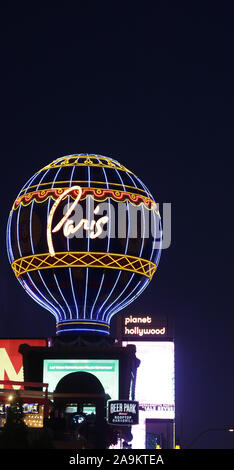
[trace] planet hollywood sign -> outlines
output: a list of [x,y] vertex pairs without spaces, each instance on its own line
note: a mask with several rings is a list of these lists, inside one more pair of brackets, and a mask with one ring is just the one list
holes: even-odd
[[155,337],[162,338],[167,336],[167,321],[165,317],[161,318],[155,318],[150,315],[139,316],[129,315],[122,319],[123,324],[122,327],[122,338],[130,340],[134,338],[143,339],[155,339]]

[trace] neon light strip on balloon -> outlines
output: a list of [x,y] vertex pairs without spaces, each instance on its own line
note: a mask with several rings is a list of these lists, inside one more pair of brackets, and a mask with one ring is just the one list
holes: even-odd
[[[128,306],[134,300],[140,295],[147,286],[150,281],[150,279],[147,279],[144,283],[140,289],[139,288],[141,284],[141,281],[139,281],[135,287],[132,290],[125,298],[122,302],[120,302],[118,306],[112,310],[109,315],[109,321],[111,320],[112,316],[119,312],[120,311],[124,308]],[[154,249],[153,248],[151,252],[150,261],[151,261],[154,251]],[[137,293],[134,295],[132,294],[136,291]],[[159,254],[157,260],[161,257],[160,256]],[[158,265],[157,262],[156,265]]]
[[[79,316],[79,310],[77,301],[74,289],[73,279],[72,270],[69,266],[69,274],[71,286],[72,292],[73,297],[76,310],[77,319]],[[72,184],[75,167],[73,167],[71,172],[70,181],[70,188]],[[67,250],[69,253],[70,249],[70,240],[68,236],[67,238]],[[68,196],[68,202],[70,205],[70,196]]]
[[[64,302],[65,306],[66,305],[68,313],[68,316],[69,314],[71,319],[72,317],[72,313],[68,303],[59,284],[56,274],[53,271],[53,277],[56,284],[57,289]],[[52,185],[52,189],[61,170],[61,168],[59,168],[55,175]],[[66,318],[66,313],[60,302],[60,309],[63,310],[64,314],[64,318]],[[47,213],[47,219],[48,221],[49,211],[49,206],[50,204],[48,200]]]
[[[99,315],[101,315],[102,310],[104,306],[111,296],[114,291],[119,280],[121,275],[121,271],[118,272],[117,278],[113,287],[109,294],[104,301],[98,311]],[[126,239],[125,251],[125,255],[126,255],[128,247],[129,240],[130,224],[130,215],[128,205],[128,203],[125,204],[127,204],[128,222],[128,233]],[[124,188],[125,189],[124,183],[117,170],[115,170]]]
[[109,332],[107,329],[106,331],[101,329],[102,328],[97,329],[87,328],[77,328],[76,326],[72,329],[59,329],[59,333],[70,333],[74,332],[76,333],[80,331],[83,333],[83,332],[94,333],[98,333],[107,334],[105,335],[109,336]]
[[[100,294],[101,288],[103,284],[105,277],[105,272],[104,272],[102,277],[98,292],[94,303],[92,308],[91,313],[92,315],[92,313],[98,297]],[[108,231],[107,244],[107,248],[106,252],[109,253],[110,249],[110,236],[111,224],[112,222],[110,218],[110,221],[108,225]],[[109,186],[107,177],[106,172],[104,168],[102,168],[104,175],[104,176],[106,183],[107,189],[109,189]],[[111,209],[109,199],[108,197],[109,211],[109,217],[111,217]],[[99,318],[100,314],[100,309],[96,314],[96,318]]]
[[31,289],[29,285],[23,280],[19,278],[18,280],[24,289],[31,298],[42,307],[48,310],[56,319],[56,320],[58,319],[55,312],[48,304],[46,306],[45,304]]
[[[7,232],[7,250],[10,263],[12,263],[12,262],[14,258],[12,250],[11,238],[10,237],[11,228],[11,224],[13,212],[13,208],[12,208],[8,219]],[[29,185],[36,179],[36,175],[33,175],[25,184],[22,189],[23,191],[25,187],[26,189],[27,190]],[[16,200],[18,200],[20,196],[21,191],[17,196]],[[18,217],[17,220],[18,222]],[[14,205],[13,206],[14,208]],[[19,248],[19,245],[18,246]]]
[[[140,295],[147,286],[150,281],[151,280],[146,280],[140,289],[137,288],[140,287],[141,283],[141,281],[138,282],[138,283],[133,289],[129,295],[125,297],[125,299],[117,306],[118,307],[113,309],[109,317],[109,321],[110,321],[113,315],[114,315],[130,304],[134,300]],[[153,254],[155,250],[152,248],[150,259],[150,261],[151,261]],[[158,267],[157,261],[159,260],[160,256],[160,254],[158,254],[158,256],[156,260],[156,264]],[[132,295],[136,290],[137,292],[134,296]]]
[[[108,322],[108,313],[107,315],[108,310],[111,310],[111,308],[123,294],[133,279],[134,278],[134,274],[133,273],[130,279],[123,290],[119,295],[109,306],[105,311],[103,315],[103,319],[105,316]],[[141,243],[140,257],[141,257],[142,249],[142,245]],[[130,223],[130,216],[129,218],[129,225]],[[132,179],[133,183],[134,184],[135,184],[133,180]],[[144,227],[145,229],[145,226]]]
[[[59,319],[59,312],[55,306],[51,304],[51,303],[42,293],[36,285],[33,280],[29,273],[27,271],[27,277],[29,278],[30,282],[34,287],[35,289],[45,301],[41,300],[41,304],[55,316],[57,322]],[[21,207],[20,206],[17,216],[17,238],[18,250],[21,257],[22,257],[22,253],[20,244],[19,229],[19,223]],[[23,286],[26,287],[26,291],[32,296],[30,292],[32,292],[30,288],[30,290],[28,290],[28,285],[25,280]],[[33,179],[28,180],[31,182],[32,180]]]
[[[108,315],[109,321],[110,321],[113,316],[114,315],[121,310],[131,303],[135,299],[140,295],[147,286],[150,281],[150,279],[146,279],[143,285],[141,286],[142,282],[143,281],[139,281],[129,294],[114,308],[109,312],[109,317]],[[137,292],[134,296],[133,293],[136,291]],[[151,253],[151,257],[152,259],[152,255]],[[140,285],[141,287],[139,290]]]
[[149,190],[143,182],[135,175],[134,175],[137,180],[145,191],[146,192],[151,196],[149,197],[153,199],[153,197]]
[[[156,214],[159,218],[159,226],[161,223],[161,219],[157,203],[155,203],[157,209],[154,211],[152,211],[154,222],[155,228],[152,232],[157,234],[157,227]],[[158,266],[161,254],[162,242],[162,235],[160,232],[160,245],[158,248],[157,258],[155,261],[156,265]],[[134,175],[137,180],[148,194],[149,194],[150,198],[154,199],[153,198],[153,197],[149,190],[141,180],[135,175]],[[152,257],[152,256],[155,250],[152,244],[152,249],[150,259],[151,261]],[[128,174],[128,178],[129,177],[132,182],[133,180],[132,175]]]
[[[109,322],[113,316],[124,308],[126,307],[134,301],[145,289],[149,283],[151,281],[148,279],[147,278],[143,284],[143,286],[141,281],[139,281],[130,294],[128,294],[124,300],[110,312],[109,318]],[[134,295],[132,295],[134,291],[136,291],[138,292]],[[126,299],[130,298],[129,299],[129,300]],[[139,288],[140,286],[140,290]]]
[[[87,297],[88,281],[89,273],[89,269],[87,266],[86,271],[86,276],[85,287],[85,291],[83,307],[83,316],[85,319],[86,315],[86,309]],[[88,225],[90,222],[90,200],[88,197]],[[90,249],[90,240],[88,236],[87,245],[87,250],[89,253]],[[87,169],[88,173],[88,178],[89,184],[90,186],[90,169],[88,165]]]
[[[97,155],[85,155],[79,154],[81,155],[71,155],[57,159],[39,171],[61,167],[78,166],[84,166],[103,167],[111,169],[116,169],[126,172],[131,172],[129,170],[118,162],[108,157],[101,156]],[[100,161],[98,163],[94,163],[92,159]],[[82,162],[78,161],[81,160]]]
[[[96,304],[98,298],[100,294],[102,286],[104,281],[105,275],[105,273],[103,273],[99,288],[94,302],[93,303],[92,309],[91,312],[91,319],[92,317],[94,308]],[[110,222],[108,225],[108,231],[109,231],[107,239],[107,253],[109,253],[110,245],[110,238],[111,222],[112,222],[110,218]],[[105,169],[103,167],[103,171],[107,186],[107,188],[109,187],[108,182],[108,181]],[[109,214],[111,217],[110,201],[109,203]]]
[[11,211],[9,215],[7,225],[6,238],[6,242],[7,248],[8,258],[11,264],[13,262],[14,258],[13,251],[12,253],[11,236],[10,238],[11,230],[11,225],[13,212]]
[[[16,201],[23,196],[27,196],[27,198],[30,198],[32,193],[34,193],[37,184],[27,187],[27,193],[26,189],[22,189],[18,195]],[[48,188],[44,188],[39,190],[40,196],[39,194],[39,199],[43,197],[48,197],[48,194],[45,193],[51,189],[52,182],[41,183],[41,187],[48,186]],[[114,182],[109,182],[109,187],[111,191],[118,191],[118,190],[122,191],[122,184]],[[103,181],[91,180],[89,184],[96,185],[102,185],[101,189],[90,186],[91,190],[93,188],[96,190],[104,190],[107,188],[103,188]],[[55,185],[63,185],[64,189],[70,184],[70,180],[60,180],[56,182],[55,181]],[[137,194],[144,193],[142,196],[148,198],[150,197],[150,193],[141,188],[137,187]],[[88,180],[75,180],[74,178],[73,183],[74,184],[82,185],[89,182]],[[135,192],[136,188],[134,186],[125,184],[125,188],[133,189]],[[59,191],[62,189],[59,187],[54,187],[55,191]],[[117,189],[111,189],[110,186],[117,186]],[[83,188],[88,189],[85,185]]]
[[154,263],[145,259],[130,255],[115,253],[91,252],[57,252],[53,258],[49,253],[31,255],[14,260],[12,264],[12,268],[17,278],[27,272],[42,269],[76,267],[87,267],[115,269],[122,271],[122,270],[134,272],[145,276],[151,279],[157,267]]
[[[109,305],[105,311],[105,316],[108,322],[109,320],[110,322],[109,316],[110,318],[110,313],[107,312],[109,311],[111,312],[113,304],[115,304],[119,299],[121,297],[125,294],[124,293],[132,281],[135,276],[134,272],[126,285],[122,291],[114,301]],[[143,217],[143,233],[142,238],[141,247],[140,251],[139,256],[141,259],[144,244],[145,232],[145,217],[143,209],[142,211],[142,207],[141,205],[141,210]]]
[[[146,280],[140,289],[139,288],[141,284],[140,280],[130,293],[125,298],[122,302],[120,302],[116,308],[112,308],[108,315],[109,322],[113,316],[114,315],[119,311],[126,307],[128,305],[141,294],[143,290],[148,286],[149,280]],[[153,215],[155,226],[155,233],[157,228],[156,221],[156,215],[154,211],[153,210]],[[153,252],[154,254],[155,250],[152,243],[152,248],[151,252],[150,261],[152,260]],[[156,264],[158,266],[158,261],[160,257],[160,252],[157,257]],[[133,179],[129,173],[128,176],[132,181],[134,185],[135,184]],[[136,291],[137,292],[134,296],[133,293]],[[134,274],[131,278],[132,280],[133,278]],[[138,179],[137,177],[138,181],[141,181]],[[159,212],[158,215],[160,217]],[[144,187],[147,189],[145,186]]]
[[[38,270],[38,275],[41,280],[43,285],[47,291],[49,295],[53,300],[58,307],[53,305],[53,304],[49,299],[44,296],[40,288],[37,287],[38,293],[39,291],[41,296],[42,295],[45,300],[50,304],[48,305],[52,305],[52,308],[55,308],[57,313],[56,317],[56,321],[62,320],[61,319],[61,310],[65,313],[61,306],[54,297],[44,280],[42,273],[39,271]],[[30,218],[30,235],[32,252],[35,253],[34,250],[33,242],[32,237],[32,209],[31,207]],[[32,279],[29,275],[27,272],[27,275]],[[34,285],[35,287],[35,282]]]
[[98,322],[94,320],[84,319],[80,319],[78,320],[72,321],[66,320],[59,322],[59,325],[57,325],[57,329],[59,326],[60,325],[64,324],[73,325],[85,325],[100,326],[98,325],[105,327],[106,329],[110,329],[110,325],[107,323],[103,321],[99,321],[98,319]]
[[[153,199],[136,193],[131,193],[127,191],[120,191],[108,189],[102,189],[91,187],[82,187],[82,192],[80,200],[84,200],[88,195],[91,195],[95,201],[99,201],[103,202],[110,198],[117,202],[124,202],[127,200],[135,206],[139,206],[140,204],[144,204],[147,209],[157,211],[157,205]],[[30,205],[34,199],[38,203],[44,203],[47,199],[51,198],[56,201],[68,188],[66,187],[61,187],[59,188],[50,188],[46,190],[36,190],[30,193],[27,193],[17,198],[13,206],[13,210],[17,210],[20,204],[24,206]],[[77,197],[75,190],[73,194],[72,190],[70,195],[73,200]]]
[[[56,325],[57,331],[57,333],[66,332],[71,331],[69,332],[76,331],[88,331],[108,334],[109,336],[110,325],[104,321],[100,321],[96,319],[90,319],[86,318],[82,319],[78,319],[73,321],[65,320],[61,321]],[[70,325],[74,325],[73,329],[66,327],[72,326]],[[84,328],[85,326],[89,326],[89,328]]]
[[[39,271],[38,270],[38,274],[43,284],[49,295],[58,306],[59,304],[59,310],[58,310],[60,318],[61,320],[61,315],[60,310],[62,309],[64,313],[65,314],[64,310],[61,307],[61,306],[53,295],[52,293],[45,282],[41,272]],[[32,218],[34,202],[33,200],[30,211],[30,240],[32,253],[35,254],[33,239],[32,232]],[[38,184],[38,187],[44,178],[44,176],[46,176],[47,171],[42,177]],[[49,303],[49,300],[48,301]]]
[[[39,199],[43,197],[49,197],[46,195],[46,191],[50,191],[52,183],[53,182],[49,181],[45,183],[41,183],[41,186]],[[18,195],[17,199],[23,196],[31,197],[31,193],[34,193],[37,184],[27,187],[27,193],[26,189],[22,189]],[[117,190],[123,191],[123,186],[119,183],[109,181],[109,187],[111,191],[119,191]],[[95,188],[95,186],[90,186],[90,188],[105,190],[107,188],[103,188],[103,181],[90,180],[90,184],[95,185],[102,185],[101,188]],[[55,181],[55,185],[62,185],[65,189],[70,185],[70,180],[60,180],[56,182]],[[141,188],[137,187],[137,192],[132,194],[144,193],[140,195],[145,197],[150,198],[150,193]],[[73,184],[83,185],[89,182],[88,180],[77,180],[73,179]],[[135,186],[125,184],[125,188],[136,190]],[[55,191],[59,190],[62,188],[54,186]],[[117,188],[110,188],[113,186],[117,186]],[[81,187],[83,187],[87,189],[86,185]],[[45,189],[44,186],[49,186]],[[133,191],[127,191],[131,193]]]

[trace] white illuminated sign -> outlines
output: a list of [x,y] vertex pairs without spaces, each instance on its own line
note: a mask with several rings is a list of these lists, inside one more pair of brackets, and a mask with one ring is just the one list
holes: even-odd
[[123,342],[123,346],[130,344],[134,344],[136,347],[136,357],[141,361],[137,371],[137,375],[135,393],[135,398],[139,403],[140,409],[144,410],[145,417],[159,419],[174,419],[175,415],[174,379],[174,343],[171,341],[157,341],[153,342],[141,341],[129,341],[127,342]]
[[120,400],[116,401],[108,401],[108,423],[115,425],[134,425],[138,424],[139,414],[139,406],[138,402],[134,401],[124,400]]
[[123,333],[124,337],[129,337],[133,336],[135,337],[139,337],[162,336],[166,336],[166,326],[160,327],[156,326],[158,320],[148,315],[146,316],[135,316],[131,315],[124,318],[124,328]]
[[133,343],[136,347],[136,357],[141,361],[137,371],[135,394],[134,399],[139,402],[139,424],[132,427],[131,431],[133,435],[132,446],[133,449],[140,449],[145,448],[146,442],[146,419],[162,419],[175,420],[175,401],[174,378],[174,345],[173,341],[140,341],[139,339],[135,341],[122,342],[123,346]]
[[[84,230],[89,231],[89,237],[93,239],[97,238],[103,232],[102,225],[108,222],[109,218],[108,216],[104,216],[100,218],[96,221],[95,220],[81,219],[77,226],[72,219],[67,220],[77,205],[81,197],[82,193],[82,188],[79,186],[72,186],[63,192],[57,199],[53,205],[51,209],[48,217],[47,226],[47,241],[49,252],[51,256],[55,256],[54,246],[53,248],[52,233],[58,232],[64,225],[64,231],[63,229],[64,236],[68,237],[70,234],[74,234],[83,226]],[[75,200],[70,206],[66,213],[57,225],[52,229],[52,223],[55,212],[60,203],[68,194],[74,190],[78,190],[78,194]],[[99,206],[97,206],[94,211],[95,215],[99,213]]]
[[162,329],[156,328],[158,329],[150,328],[152,329],[146,328],[140,328],[138,326],[130,329],[126,327],[125,326],[124,333],[126,335],[138,336],[142,337],[144,335],[164,335],[165,333],[165,327],[161,328]]

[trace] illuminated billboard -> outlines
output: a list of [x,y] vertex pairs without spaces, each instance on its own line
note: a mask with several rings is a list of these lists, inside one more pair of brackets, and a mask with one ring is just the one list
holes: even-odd
[[130,344],[134,344],[136,347],[136,356],[141,362],[137,372],[135,395],[135,399],[139,401],[140,407],[144,412],[146,418],[163,419],[174,419],[175,415],[175,401],[174,378],[174,343],[171,341],[157,341],[151,342],[138,341],[134,342],[123,342],[123,346]]
[[[46,346],[47,344],[46,339],[0,339],[0,380],[22,381],[24,380],[23,365],[23,357],[19,351],[19,346],[23,344],[27,344],[31,346]],[[0,388],[13,388],[17,390],[22,388],[22,386],[15,385],[13,386],[0,384]]]
[[109,395],[111,399],[118,400],[119,396],[119,360],[111,359],[44,359],[43,364],[43,381],[49,384],[49,391],[54,392],[59,381],[66,375],[76,372],[87,372],[94,375],[101,383],[105,391],[105,393]]
[[139,424],[132,428],[133,439],[132,444],[132,449],[151,448],[147,446],[147,437],[149,437],[147,430],[147,422],[153,422],[155,428],[160,428],[162,422],[170,424],[175,418],[175,390],[174,383],[175,379],[174,374],[174,341],[138,341],[129,342],[122,342],[123,346],[133,343],[136,347],[136,356],[141,361],[137,371],[135,394],[135,398],[139,403]]

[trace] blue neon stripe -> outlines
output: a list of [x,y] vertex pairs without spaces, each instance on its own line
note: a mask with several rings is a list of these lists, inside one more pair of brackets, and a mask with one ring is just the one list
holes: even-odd
[[[107,298],[105,300],[102,305],[99,309],[99,313],[102,311],[103,307],[114,291],[121,275],[123,271],[119,271],[117,278],[113,287]],[[128,247],[129,240],[130,222],[129,210],[128,201],[125,203],[127,204],[128,216],[128,234],[126,239],[125,252],[124,254],[126,254]],[[123,181],[118,171],[118,170],[115,169],[116,172],[123,186],[124,190],[126,189],[124,185]],[[102,313],[102,318],[104,318],[103,314]]]
[[[15,258],[15,257],[13,254],[11,243],[10,232],[11,228],[11,224],[13,213],[13,209],[12,209],[9,216],[8,223],[9,221],[8,228],[8,235],[9,233],[8,240],[9,246],[8,257],[9,255],[11,256],[10,260],[11,264]],[[33,175],[25,184],[18,194],[16,198],[17,200],[18,198],[24,189],[25,188],[26,188],[26,192],[30,185],[37,176],[38,175]],[[19,220],[18,213],[17,215],[17,226]],[[17,238],[18,236],[18,229],[17,231]],[[19,244],[18,243],[18,248],[19,248]],[[18,242],[18,240],[16,241]],[[8,244],[7,245],[8,247]],[[19,251],[20,253],[20,250]]]
[[[140,285],[142,282],[143,281],[139,281],[138,283],[127,297],[120,303],[116,309],[112,310],[113,313],[111,314],[110,319],[111,319],[113,315],[124,308],[128,305],[139,296],[146,287],[150,281],[148,278],[143,285],[142,288],[137,291],[137,295],[136,293],[130,300],[126,302],[126,301]],[[151,252],[150,261],[152,261],[152,257],[155,250],[152,248]],[[156,217],[155,213],[154,212],[154,217]],[[110,311],[109,313],[111,313]]]
[[[76,320],[72,320],[72,322],[79,324],[81,324],[83,322],[84,324],[88,322],[89,323],[94,323],[92,324],[98,323],[100,327],[109,327],[109,323],[101,320],[97,321],[96,319],[86,319],[88,318],[82,319],[84,318],[80,319],[80,318]],[[68,323],[70,323],[70,320],[67,319],[59,321],[59,324]]]
[[7,251],[8,257],[10,264],[14,261],[14,257],[12,249],[11,240],[11,225],[13,213],[13,211],[11,211],[8,218],[7,226],[6,237],[6,241]]
[[[86,275],[85,292],[83,310],[83,318],[86,318],[86,312],[87,298],[88,284],[89,272],[89,268],[85,268],[86,270]],[[90,223],[90,200],[88,196],[86,199],[87,201],[88,199],[88,214],[87,218]],[[90,187],[90,168],[91,167],[87,166],[88,176],[88,187]],[[88,234],[87,243],[87,250],[89,253],[90,249],[90,239]]]
[[[107,318],[109,321],[109,314],[107,313],[111,308],[113,304],[117,302],[120,297],[122,297],[122,296],[128,287],[135,276],[135,273],[133,273],[130,278],[128,282],[123,290],[111,305],[107,308],[105,312],[105,317],[107,314]],[[145,217],[144,210],[143,206],[140,206],[140,209],[142,213],[143,217],[143,233],[140,252],[138,255],[140,259],[141,258],[144,244],[145,236]]]
[[[135,273],[134,272],[131,276],[131,277],[123,290],[114,302],[108,307],[105,312],[105,316],[107,314],[107,318],[108,318],[110,322],[109,314],[110,316],[110,311],[108,315],[107,312],[109,311],[107,310],[112,310],[111,308],[113,304],[114,303],[116,303],[119,298],[122,297],[122,296],[134,278],[135,277]],[[145,237],[145,210],[143,206],[140,207],[142,213],[143,219],[143,233],[140,252],[138,255],[140,259],[141,258],[144,245]]]
[[[106,316],[107,311],[109,310],[115,301],[113,301],[111,305],[105,310],[104,316]],[[130,175],[129,175],[132,182],[135,187],[137,188],[137,186],[135,182]],[[130,279],[130,280],[124,290],[124,292],[126,288],[129,284],[133,278],[134,277],[134,273],[133,273]],[[116,299],[117,301],[120,296]],[[107,317],[108,319],[108,314]],[[112,309],[111,310],[112,312]]]
[[[24,289],[31,298],[41,306],[47,310],[51,313],[52,313],[56,320],[57,323],[59,320],[58,316],[55,310],[49,307],[50,306],[41,300],[30,288],[27,284],[25,280],[21,280],[19,277],[18,280]],[[30,283],[31,281],[33,285],[36,289],[36,287],[32,280],[30,278]],[[27,273],[26,273],[27,275],[29,274]],[[41,293],[40,295],[42,295]]]
[[72,329],[62,329],[64,330],[59,329],[57,333],[58,334],[66,332],[75,332],[77,333],[78,331],[85,332],[83,331],[98,333],[107,334],[105,335],[109,336],[109,331],[98,329],[91,329],[79,328],[76,328]]
[[22,188],[19,193],[16,199],[23,193],[21,192],[27,193],[28,188],[30,187],[32,182],[38,177],[39,172],[35,174],[31,177],[29,179]]
[[[19,221],[21,209],[21,207],[20,205],[18,209],[17,220],[17,241],[20,257],[22,257],[22,252],[20,244],[19,229]],[[39,289],[35,284],[32,279],[29,273],[25,273],[27,274],[27,276],[37,292],[47,301],[47,300],[44,295],[43,295]],[[44,306],[45,308],[53,313],[56,318],[57,316],[57,312],[55,308],[54,307],[52,312],[51,307],[49,307],[49,309],[47,304],[44,304]],[[29,293],[28,290],[29,289],[26,289],[27,293]],[[43,304],[43,300],[42,303]],[[31,296],[32,298],[32,295]]]
[[[139,296],[146,287],[150,281],[148,278],[144,283],[141,289],[139,289],[135,295],[127,301],[127,300],[140,285],[143,282],[141,281],[140,280],[128,296],[115,308],[110,310],[108,317],[109,321],[111,320],[112,316],[116,314],[116,313],[124,308],[128,305]],[[157,267],[159,262],[161,252],[160,248],[157,255],[156,263]],[[141,184],[144,189],[150,194],[148,190],[144,184],[137,178],[138,180]],[[150,262],[152,259],[152,257],[155,250],[153,247],[153,243],[150,258]],[[154,222],[156,227],[156,215],[154,211],[153,212]],[[136,186],[134,182],[134,181],[130,175],[128,175],[131,179],[135,186]],[[134,277],[132,276],[131,280]],[[110,306],[109,308],[106,310],[109,310]]]
[[[162,237],[161,236],[160,242],[160,246],[158,249],[157,257],[155,261],[156,265],[158,266],[161,255],[162,239]],[[141,185],[153,200],[155,199],[153,197],[149,190],[139,178],[135,175],[134,175]],[[157,229],[156,219],[156,215],[154,210],[150,212],[153,213],[155,229],[155,233],[157,233],[156,227]],[[134,184],[136,186],[133,179],[129,173],[128,175],[129,177]],[[159,214],[160,219],[161,221],[161,218]]]
[[[69,272],[71,287],[73,297],[75,305],[76,311],[76,317],[79,318],[79,311],[74,290],[74,287],[72,275],[72,270],[69,266]],[[73,176],[75,168],[75,165],[72,169],[71,175],[70,178],[70,187],[72,186]],[[70,240],[68,236],[67,239],[67,250],[70,251]],[[70,206],[70,196],[68,196],[68,203]]]
[[139,288],[138,287],[142,282],[143,281],[139,281],[139,282],[129,295],[113,310],[111,316],[110,314],[109,322],[113,316],[114,315],[118,312],[124,308],[125,308],[137,298],[143,291],[146,288],[150,281],[149,279],[146,279],[144,283],[140,289],[138,290],[136,294],[127,301],[126,301],[129,296],[132,295],[135,290]]
[[[150,197],[150,198],[154,200],[154,199],[148,188],[146,186],[136,175],[134,175],[137,180],[145,191],[147,192]],[[129,175],[131,179],[132,179],[130,175]]]
[[[31,205],[30,214],[30,242],[33,255],[35,253],[33,241],[32,232],[32,221],[33,211],[35,200],[33,200]],[[53,295],[49,289],[45,281],[44,280],[42,273],[38,269],[38,274],[41,280],[49,295],[50,295],[54,302],[60,306],[58,302]],[[41,183],[49,171],[48,169],[43,175],[38,184],[36,190],[37,191],[40,186]],[[51,303],[49,299],[47,299],[49,304],[51,305]],[[58,309],[59,315],[61,318],[61,314],[59,310]],[[52,306],[54,307],[53,303]],[[57,312],[57,307],[56,310]]]
[[[54,278],[59,292],[64,301],[65,305],[66,304],[68,311],[70,311],[70,319],[72,318],[71,315],[71,311],[69,305],[66,300],[66,298],[65,298],[61,289],[59,283],[55,274],[54,273]],[[64,315],[66,319],[66,314],[64,314]]]
[[[13,209],[12,209],[9,216],[8,221],[9,222],[8,229],[9,236],[8,239],[9,246],[8,257],[10,253],[11,257],[12,255],[12,259],[10,258],[9,258],[11,263],[14,261],[15,257],[13,254],[11,243],[10,234],[11,222],[13,215]],[[20,195],[21,195],[22,191],[26,188],[26,192],[31,183],[38,175],[36,174],[34,174],[25,184],[18,194],[16,198],[17,200]],[[17,215],[17,224],[19,219]],[[10,223],[9,221],[10,218]],[[19,248],[19,245],[18,246]],[[19,251],[20,253],[20,250]]]
[[[157,251],[157,256],[155,262],[157,266],[158,266],[161,255],[162,243],[162,234],[160,234],[160,246],[156,249],[157,248],[152,248],[151,257],[152,259],[152,255],[154,251]],[[157,224],[155,211],[153,211],[154,225],[154,232],[157,236]],[[157,215],[157,217],[159,217],[161,223],[161,217]],[[152,245],[153,247],[153,242]]]
[[[162,242],[162,238],[160,235],[160,247],[156,250],[158,250],[157,257],[155,261],[155,264],[158,266],[161,255]],[[135,175],[134,175],[141,185],[146,192],[148,192],[148,193],[152,200],[154,200],[153,196],[152,195],[149,190],[139,178]],[[156,234],[157,232],[157,228],[156,215],[154,210],[150,213],[153,214],[154,220],[154,230]],[[129,173],[128,175],[129,177],[134,184],[136,186],[133,179]],[[152,249],[150,260],[152,259],[152,253],[153,253],[155,249]],[[157,215],[160,219],[161,222],[161,217]]]
[[[91,317],[92,319],[93,310],[96,304],[98,298],[100,294],[102,286],[104,281],[105,275],[105,273],[104,273],[101,280],[97,295],[93,304],[91,312]],[[111,220],[110,223],[108,225],[108,229],[107,248],[107,253],[109,253],[110,243],[110,238],[111,224]],[[105,169],[103,168],[102,168],[104,175],[106,181],[107,189],[109,189],[109,185]],[[109,209],[109,213],[111,217],[111,211],[110,198],[108,198]],[[96,317],[97,319],[99,315],[98,314],[99,312],[96,313]]]
[[[150,281],[150,279],[146,279],[143,285],[137,292],[134,296],[127,301],[127,300],[138,288],[142,283],[142,280],[139,281],[137,285],[133,288],[130,294],[117,306],[117,311],[115,308],[110,318],[116,313],[124,308],[128,305],[139,296],[149,283]],[[151,256],[152,258],[152,253]]]
[[[66,305],[68,310],[67,311],[69,316],[69,311],[70,313],[70,318],[72,318],[72,314],[69,306],[61,290],[57,277],[55,273],[53,273],[54,278],[59,292],[64,301],[65,305]],[[53,188],[57,179],[58,175],[62,168],[61,166],[56,173],[51,187]],[[52,205],[52,201],[48,200],[47,211],[47,220],[49,215],[50,209],[50,205]],[[60,303],[60,308],[63,310],[64,314],[64,318],[66,318],[66,313],[61,304]]]

